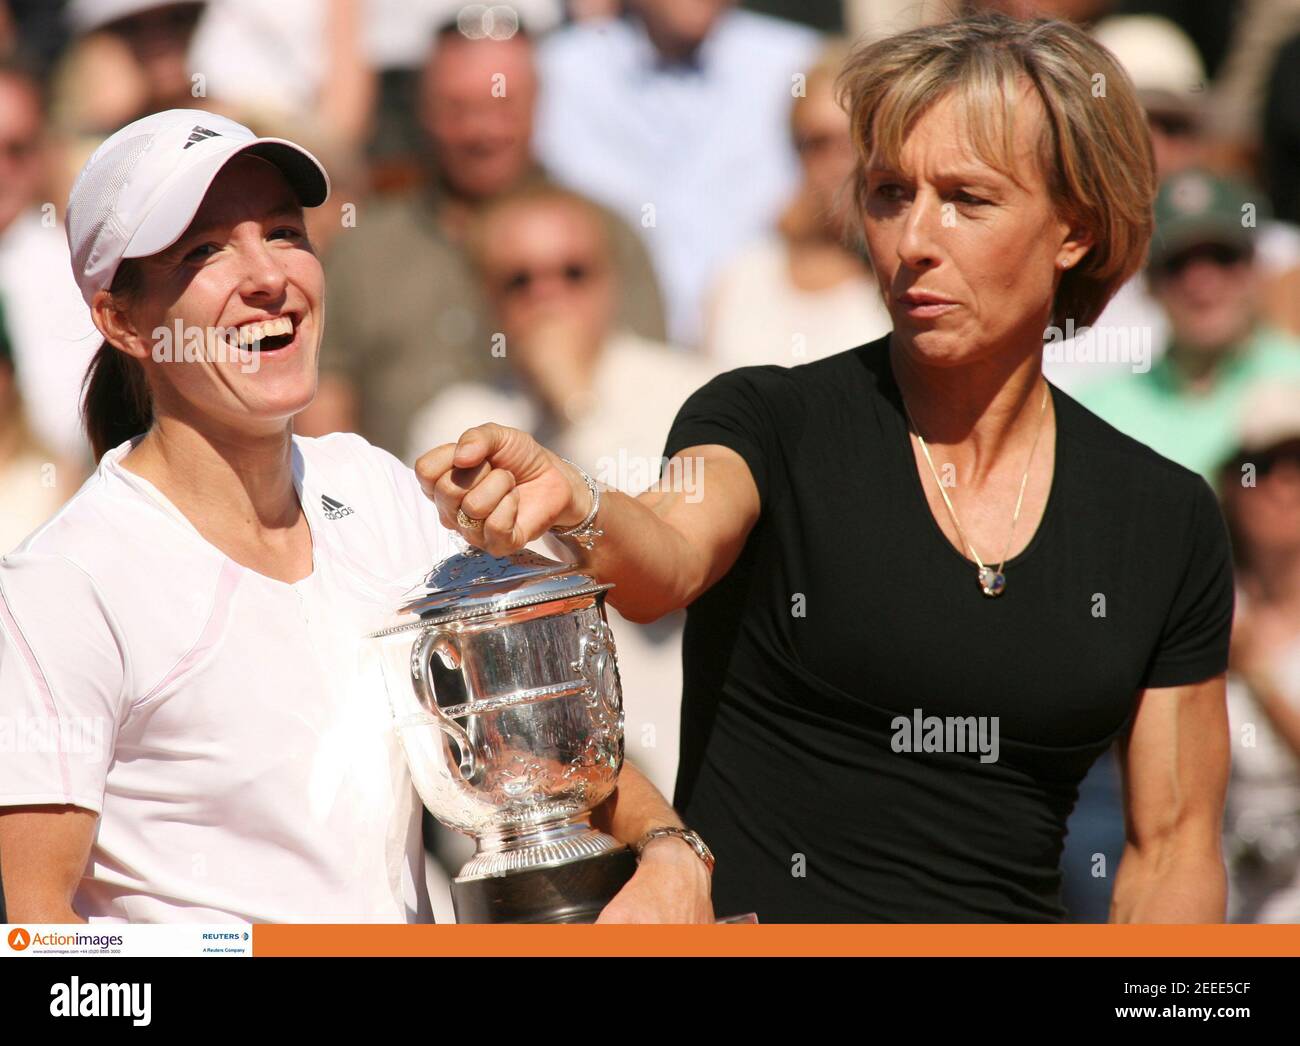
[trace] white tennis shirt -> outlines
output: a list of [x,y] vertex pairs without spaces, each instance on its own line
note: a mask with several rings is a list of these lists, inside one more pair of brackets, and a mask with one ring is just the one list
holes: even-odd
[[356,435],[338,434],[319,439],[293,437],[293,475],[313,537],[313,574],[296,584],[281,583],[235,563],[208,542],[153,485],[118,464],[132,443],[110,450],[73,500],[0,562],[0,805],[71,804],[99,813],[92,855],[74,899],[74,910],[93,921],[249,921],[398,922],[431,920],[423,867],[419,804],[395,736],[385,692],[373,676],[364,635],[397,606],[401,594],[455,547],[411,469]]

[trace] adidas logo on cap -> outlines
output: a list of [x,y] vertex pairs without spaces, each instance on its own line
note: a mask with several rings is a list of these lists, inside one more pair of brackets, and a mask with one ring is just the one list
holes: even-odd
[[322,495],[321,502],[325,517],[331,520],[337,520],[354,513],[353,509],[330,497]]
[[183,149],[187,149],[192,145],[212,137],[221,136],[219,132],[216,132],[204,127],[196,125],[193,128]]

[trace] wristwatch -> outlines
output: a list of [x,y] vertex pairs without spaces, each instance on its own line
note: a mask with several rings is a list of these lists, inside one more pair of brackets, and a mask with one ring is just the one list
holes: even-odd
[[668,836],[680,838],[690,846],[705,865],[710,875],[713,873],[716,861],[712,852],[697,832],[690,829],[671,826],[662,826],[647,831],[633,846],[639,860],[645,847],[654,839]]

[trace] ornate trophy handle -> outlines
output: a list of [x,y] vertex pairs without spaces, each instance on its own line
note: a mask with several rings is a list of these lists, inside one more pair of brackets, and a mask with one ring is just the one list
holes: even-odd
[[475,777],[478,768],[474,753],[474,745],[465,729],[444,713],[434,690],[431,671],[431,661],[435,653],[441,654],[450,667],[459,668],[462,659],[454,634],[445,630],[431,629],[424,633],[412,650],[411,673],[414,687],[427,711],[403,718],[403,725],[434,725],[457,744],[459,752],[459,772],[467,782]]
[[[604,618],[588,626],[579,641],[579,658],[572,662],[572,667],[581,674],[593,698],[598,700],[606,715],[613,721],[621,724],[623,713],[613,634]],[[612,686],[604,685],[606,675],[613,668],[614,682]]]

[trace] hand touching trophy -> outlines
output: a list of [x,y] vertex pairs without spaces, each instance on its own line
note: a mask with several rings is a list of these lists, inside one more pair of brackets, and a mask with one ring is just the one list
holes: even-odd
[[[616,654],[604,603],[612,584],[592,564],[592,547],[601,536],[601,489],[581,468],[545,449],[522,431],[485,423],[421,457],[415,471],[442,519],[468,546],[440,563],[407,595],[393,620],[373,636],[382,653],[384,683],[416,788],[433,816],[476,839],[478,851],[452,884],[453,904],[459,921],[568,922],[700,922],[713,920],[710,891],[713,856],[698,834],[682,827],[672,808],[643,776],[634,772],[618,785],[623,762],[623,708]],[[550,559],[526,548],[549,531],[583,549],[577,564]],[[601,828],[591,826],[598,806]]]

